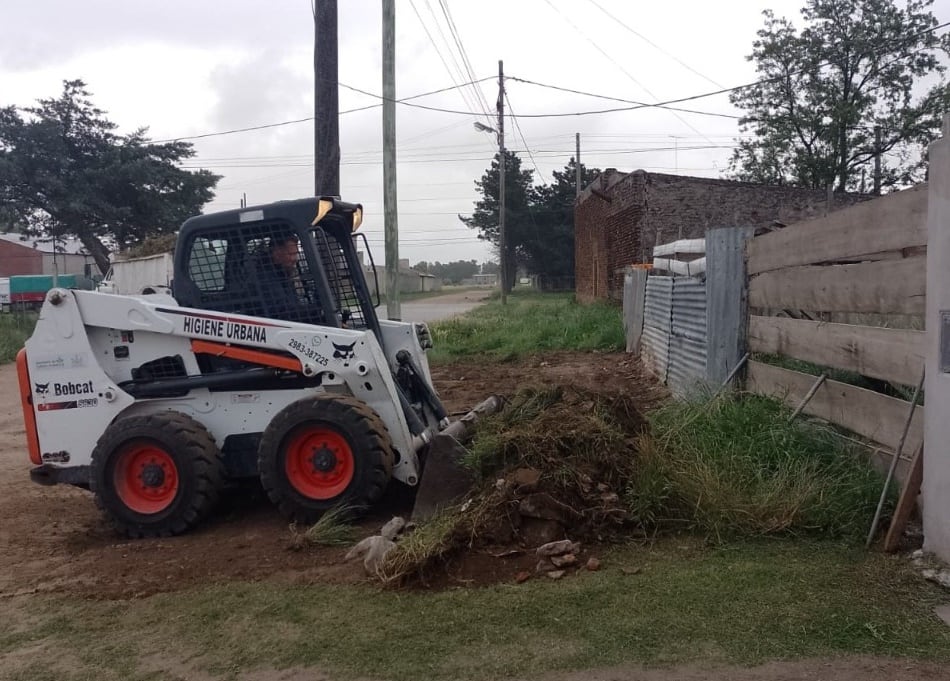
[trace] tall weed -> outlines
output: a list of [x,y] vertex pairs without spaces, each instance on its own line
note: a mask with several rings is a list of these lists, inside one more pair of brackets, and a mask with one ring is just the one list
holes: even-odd
[[801,420],[788,423],[789,412],[776,401],[753,396],[668,405],[650,415],[652,432],[640,438],[637,471],[625,497],[630,508],[643,522],[656,527],[685,525],[718,540],[728,537],[788,533],[817,534],[835,537],[860,537],[869,527],[882,486],[882,478],[855,447],[842,442],[828,427]]

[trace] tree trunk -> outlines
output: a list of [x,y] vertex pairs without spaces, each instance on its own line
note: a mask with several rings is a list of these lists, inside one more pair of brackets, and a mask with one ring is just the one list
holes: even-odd
[[80,241],[93,258],[101,273],[105,275],[108,271],[110,267],[110,254],[108,250],[99,238],[90,232],[83,231],[84,232],[79,234]]

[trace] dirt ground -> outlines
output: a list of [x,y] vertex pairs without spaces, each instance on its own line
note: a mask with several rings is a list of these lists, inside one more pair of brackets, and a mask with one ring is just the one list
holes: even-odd
[[[180,589],[189,585],[231,580],[269,580],[293,583],[350,583],[364,580],[360,567],[343,561],[345,550],[330,548],[293,549],[288,525],[255,487],[232,491],[210,521],[185,536],[163,539],[127,541],[114,533],[97,510],[89,492],[65,486],[45,487],[31,483],[13,364],[0,368],[0,597],[36,592],[66,592],[93,598],[127,598]],[[643,398],[637,402],[645,411],[665,394],[629,355],[563,352],[525,361],[501,364],[462,362],[436,367],[433,380],[451,412],[462,412],[491,394],[511,394],[521,386],[559,383],[612,392],[629,391]],[[454,567],[449,583],[478,584],[509,580],[532,561],[530,555],[501,560],[489,555],[476,555]],[[366,535],[374,533],[392,514],[405,511],[399,500],[391,499],[361,525]]]
[[[343,562],[344,550],[309,548],[295,552],[287,525],[257,490],[251,489],[229,495],[215,516],[191,534],[168,539],[127,541],[116,535],[97,512],[90,493],[67,487],[43,487],[31,483],[13,365],[0,366],[0,598],[37,593],[58,592],[99,599],[140,597],[194,585],[233,580],[263,580],[287,583],[354,583],[365,579],[357,567]],[[561,383],[606,392],[631,392],[644,412],[664,399],[666,394],[628,355],[561,352],[525,361],[495,365],[463,361],[435,368],[434,381],[451,411],[460,412],[491,393],[510,394],[523,386]],[[658,681],[670,679],[727,681],[837,681],[913,679],[950,679],[950,673],[940,665],[904,660],[850,657],[773,663],[753,668],[682,666],[665,669],[647,669],[629,666],[549,676],[547,681]],[[487,554],[471,556],[465,563],[454,566],[450,580],[459,585],[511,580],[521,566],[519,557],[501,559]],[[315,669],[254,672],[239,678],[260,681],[329,678]],[[392,501],[362,525],[368,536],[400,506]]]

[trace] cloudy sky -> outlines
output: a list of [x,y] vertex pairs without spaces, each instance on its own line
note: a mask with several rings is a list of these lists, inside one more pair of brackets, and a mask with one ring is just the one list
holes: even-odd
[[[725,117],[648,108],[597,115],[567,115],[625,105],[567,91],[572,90],[649,103],[706,93],[754,81],[754,68],[745,60],[766,7],[794,19],[803,0],[679,0],[650,3],[629,0],[396,0],[397,99],[476,81],[480,82],[411,101],[440,111],[397,105],[400,256],[418,260],[488,259],[492,253],[455,216],[469,213],[477,196],[473,183],[488,167],[496,144],[493,135],[473,129],[476,121],[488,124],[497,96],[497,60],[503,59],[510,110],[518,119],[507,122],[507,146],[517,151],[538,182],[545,182],[573,156],[575,133],[581,133],[582,159],[589,166],[716,177],[726,167],[738,128],[726,94],[698,99],[682,106]],[[279,127],[193,139],[198,156],[188,165],[208,168],[224,176],[209,210],[237,207],[245,193],[250,204],[313,195],[312,122],[313,106],[313,23],[309,0],[5,0],[0,21],[0,104],[29,105],[38,98],[58,95],[63,79],[85,79],[97,105],[125,132],[147,125],[153,139],[182,138],[287,122]],[[365,230],[378,263],[383,261],[381,113],[378,96],[381,92],[381,0],[339,0],[340,110],[366,109],[340,115],[342,197],[365,204]],[[950,0],[937,0],[932,9],[940,22],[950,21]]]

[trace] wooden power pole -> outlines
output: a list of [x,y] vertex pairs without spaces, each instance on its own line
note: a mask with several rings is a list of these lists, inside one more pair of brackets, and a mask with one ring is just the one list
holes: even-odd
[[339,168],[340,164],[339,129],[338,72],[337,0],[314,0],[313,10],[314,26],[314,135],[315,195],[340,196]]
[[506,171],[506,161],[504,135],[504,84],[503,61],[499,59],[498,66],[498,78],[499,90],[497,103],[498,121],[499,175],[499,241],[501,288],[501,301],[504,306],[507,302],[507,297],[509,281],[508,264],[508,254],[505,219],[506,207],[505,191]]
[[576,132],[576,154],[575,158],[576,168],[576,196],[579,197],[582,190],[582,173],[581,168],[580,145],[580,134]]
[[399,263],[396,154],[395,99],[395,0],[382,0],[382,8],[383,52],[382,56],[383,128],[384,227],[387,298],[387,317],[392,320],[399,320],[401,316],[399,297]]
[[874,172],[874,187],[873,191],[874,195],[880,195],[882,182],[881,158],[882,138],[882,129],[880,125],[874,127],[875,139]]

